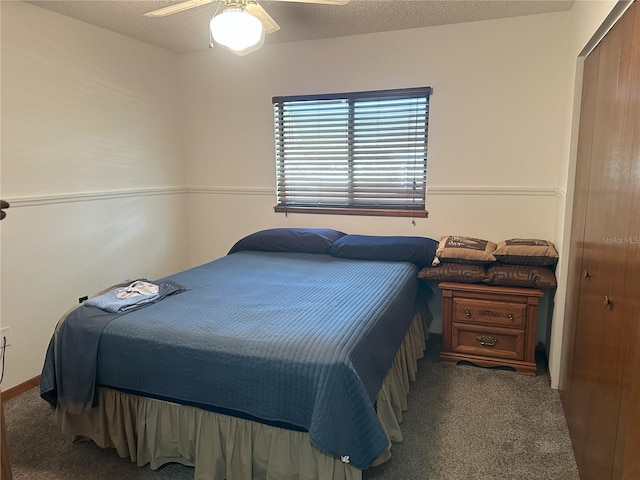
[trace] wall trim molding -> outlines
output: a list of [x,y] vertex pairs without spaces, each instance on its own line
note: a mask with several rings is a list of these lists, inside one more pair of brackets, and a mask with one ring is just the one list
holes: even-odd
[[567,192],[566,189],[559,188],[555,188],[555,194],[558,198],[562,200],[566,200],[566,196]]
[[134,197],[164,195],[183,194],[188,192],[187,187],[160,187],[156,188],[118,190],[91,192],[83,192],[60,194],[43,195],[5,198],[10,204],[12,209],[15,208],[80,202],[84,202],[105,200]]
[[199,194],[231,195],[262,195],[275,196],[275,188],[247,187],[230,187],[208,186],[197,186],[193,187],[187,187],[188,193]]
[[[210,186],[176,187],[165,187],[88,192],[12,197],[6,198],[13,208],[28,207],[69,203],[98,201],[134,197],[166,195],[194,194],[203,195],[243,195],[275,197],[275,189],[258,187],[232,187]],[[493,186],[433,186],[427,188],[427,196],[445,195],[488,196],[502,195],[507,196],[552,196],[562,199],[566,199],[566,190],[557,187]]]
[[432,195],[496,195],[519,196],[558,196],[561,189],[554,187],[539,187],[517,186],[481,186],[477,187],[473,186],[435,186],[431,187],[427,187],[427,196]]

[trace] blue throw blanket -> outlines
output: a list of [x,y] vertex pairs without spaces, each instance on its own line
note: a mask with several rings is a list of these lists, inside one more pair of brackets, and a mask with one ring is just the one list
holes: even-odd
[[[124,312],[142,308],[152,303],[158,302],[167,296],[185,291],[185,286],[172,281],[165,280],[153,283],[160,289],[153,299],[146,299],[141,303],[129,305],[125,310],[111,309],[110,304],[100,301],[94,304],[88,301],[68,314],[59,324],[50,342],[47,353],[48,360],[45,364],[41,377],[41,396],[55,406],[59,403],[68,412],[77,414],[96,405],[97,398],[95,394],[96,366],[100,336],[106,325]],[[130,282],[118,286],[105,294],[92,298],[103,298],[119,288],[129,284]],[[103,309],[95,305],[108,307]]]
[[307,431],[313,444],[337,457],[348,457],[352,465],[363,470],[388,449],[388,440],[377,418],[374,399],[413,318],[417,290],[416,265],[403,262],[360,261],[315,254],[242,251],[171,276],[171,280],[189,286],[189,290],[138,310],[117,316],[105,326],[99,342],[96,384],[127,392],[237,415]]
[[[119,286],[85,301],[83,305],[96,307],[108,312],[115,313],[131,310],[144,304],[159,300],[162,294],[159,290],[159,286],[155,285],[145,279],[140,279],[133,282]],[[155,292],[150,292],[140,293],[140,290],[135,288],[136,284],[145,286],[148,285],[155,286]]]

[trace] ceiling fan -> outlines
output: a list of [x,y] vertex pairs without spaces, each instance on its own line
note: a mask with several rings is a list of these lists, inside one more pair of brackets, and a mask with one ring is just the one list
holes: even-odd
[[[265,34],[275,32],[281,28],[275,21],[262,7],[256,0],[188,0],[145,13],[144,15],[150,17],[163,17],[203,5],[218,2],[218,7],[210,23],[210,47],[214,46],[214,42],[238,55],[245,55],[259,49],[263,44]],[[274,0],[301,3],[323,4],[334,5],[344,5],[351,0]],[[222,12],[218,13],[222,6]]]

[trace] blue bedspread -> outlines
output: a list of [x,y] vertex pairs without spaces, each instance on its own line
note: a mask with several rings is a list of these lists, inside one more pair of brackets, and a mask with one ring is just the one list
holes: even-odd
[[[186,290],[184,286],[170,280],[164,280],[154,283],[158,288],[158,292],[152,299],[146,298],[137,303],[130,302],[123,306],[113,292],[118,288],[131,284],[130,281],[115,287],[105,294],[94,297],[70,312],[58,325],[47,350],[47,360],[43,369],[40,383],[41,397],[54,406],[59,405],[69,413],[78,414],[97,405],[96,387],[97,355],[102,332],[106,325],[123,313],[146,307],[162,300],[168,296],[180,293]],[[148,282],[145,278],[140,280]]]
[[416,266],[409,263],[348,260],[317,254],[242,251],[167,278],[186,286],[189,290],[142,309],[118,316],[104,328],[99,344],[97,383],[129,392],[222,411],[226,410],[276,423],[280,422],[308,431],[312,442],[335,456],[348,456],[351,464],[363,470],[388,449],[388,441],[377,419],[374,402],[379,388],[412,320],[417,291]]

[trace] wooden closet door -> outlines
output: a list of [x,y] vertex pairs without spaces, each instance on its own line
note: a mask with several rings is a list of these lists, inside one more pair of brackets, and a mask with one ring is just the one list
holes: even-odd
[[584,246],[584,236],[591,161],[593,132],[595,120],[596,102],[596,90],[598,78],[599,56],[599,50],[595,50],[589,57],[584,66],[580,121],[580,131],[577,155],[579,162],[576,169],[571,231],[570,238],[570,252],[568,266],[568,281],[566,293],[566,307],[563,328],[563,344],[561,362],[562,368],[560,372],[559,387],[560,394],[566,416],[570,415],[570,399],[572,370],[575,346],[574,342],[578,302],[580,287],[583,280],[582,261]]
[[[614,468],[614,478],[625,480],[636,480],[640,478],[640,457],[639,453],[640,447],[640,413],[640,346],[637,340],[640,336],[640,332],[636,332],[635,353],[629,367],[631,373],[628,378],[629,384],[629,394],[624,396],[625,401],[621,404],[621,413],[620,417],[621,433],[624,444],[624,450],[617,453]],[[639,247],[637,260],[640,264],[640,249]],[[640,323],[640,317],[636,320]]]
[[579,164],[579,168],[589,168],[581,269],[583,275],[579,288],[567,419],[582,480],[623,478],[625,467],[624,444],[628,436],[625,423],[634,410],[628,400],[634,374],[632,368],[640,314],[640,268],[637,261],[640,202],[640,147],[638,143],[640,78],[638,69],[640,65],[640,10],[635,3],[608,34],[585,62],[585,72],[597,70],[595,89],[589,86],[595,94],[595,107],[592,132],[581,128],[579,142],[585,150],[590,145],[589,167]]
[[625,262],[627,272],[625,290],[625,311],[621,313],[625,319],[621,327],[627,341],[621,346],[624,359],[621,381],[621,397],[614,464],[613,479],[640,479],[640,437],[637,433],[640,429],[640,344],[640,7],[636,2],[634,11],[635,27],[630,41],[629,76],[630,87],[625,118],[623,153],[624,163],[630,165],[631,173],[625,183],[624,195],[628,204],[627,208],[636,219],[630,220]]

